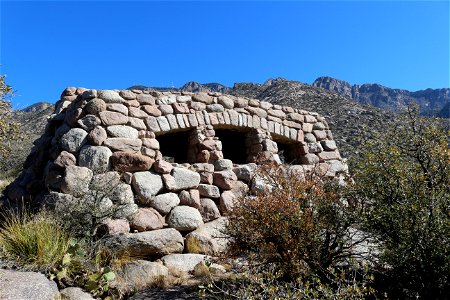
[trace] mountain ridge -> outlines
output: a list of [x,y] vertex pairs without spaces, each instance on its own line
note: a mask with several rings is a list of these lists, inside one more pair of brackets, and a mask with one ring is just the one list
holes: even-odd
[[311,85],[349,97],[361,103],[370,105],[387,110],[398,112],[406,109],[411,102],[416,102],[419,106],[423,115],[430,116],[434,116],[448,118],[450,117],[450,88],[433,89],[429,88],[424,90],[412,91],[401,89],[390,88],[377,83],[353,84],[353,85],[346,81],[327,76],[323,76],[317,78]]

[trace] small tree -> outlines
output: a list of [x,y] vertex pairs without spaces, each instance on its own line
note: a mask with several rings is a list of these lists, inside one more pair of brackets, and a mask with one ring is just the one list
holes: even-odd
[[366,204],[364,228],[376,237],[383,248],[378,258],[379,269],[389,282],[395,283],[391,292],[393,297],[414,297],[421,296],[425,299],[447,298],[449,292],[450,256],[450,166],[449,133],[443,130],[434,120],[419,118],[417,107],[411,107],[398,125],[387,132],[367,142],[361,155],[354,165],[354,192],[357,198]]
[[0,168],[4,161],[8,156],[11,150],[10,146],[10,142],[19,138],[20,134],[20,124],[15,121],[14,120],[11,115],[11,105],[10,101],[12,96],[12,87],[5,83],[5,75],[0,75]]

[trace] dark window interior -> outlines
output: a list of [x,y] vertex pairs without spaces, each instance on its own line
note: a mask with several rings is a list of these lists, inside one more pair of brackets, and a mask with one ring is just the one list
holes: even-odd
[[278,148],[278,154],[282,163],[289,164],[293,164],[298,163],[297,159],[295,155],[295,144],[289,143],[284,142],[286,141],[280,140],[274,140],[277,144]]
[[246,133],[244,132],[235,131],[223,129],[215,129],[215,136],[219,138],[222,143],[222,149],[223,155],[225,159],[229,159],[233,161],[233,163],[241,164],[245,164],[247,159],[246,146],[245,142],[246,138]]
[[182,132],[169,133],[155,137],[159,141],[160,149],[161,153],[165,160],[169,162],[180,163],[187,163],[187,157],[189,146],[190,148],[189,141],[190,131],[180,131]]

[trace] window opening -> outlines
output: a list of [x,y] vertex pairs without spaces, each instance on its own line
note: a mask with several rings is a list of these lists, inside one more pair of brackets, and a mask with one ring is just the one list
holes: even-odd
[[233,163],[239,164],[243,164],[247,163],[247,154],[246,139],[247,133],[243,132],[225,129],[215,129],[215,136],[218,137],[222,144],[222,151],[224,158],[229,159],[233,161]]
[[280,161],[284,164],[295,164],[299,163],[298,156],[296,155],[297,151],[298,144],[296,143],[289,142],[284,139],[280,139],[273,135],[272,137],[277,144],[278,150],[278,155],[280,159]]
[[156,137],[159,143],[160,147],[160,151],[165,161],[176,163],[184,163],[188,162],[188,152],[193,150],[189,142],[189,139],[191,132],[190,130],[186,131],[183,131],[167,133]]

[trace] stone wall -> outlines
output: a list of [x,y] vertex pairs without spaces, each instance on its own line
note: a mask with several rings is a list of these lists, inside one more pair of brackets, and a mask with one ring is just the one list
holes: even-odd
[[255,193],[265,186],[254,174],[258,164],[268,161],[291,164],[288,168],[301,175],[315,170],[327,176],[334,176],[345,168],[325,119],[317,114],[284,106],[216,93],[194,93],[143,92],[139,90],[90,90],[82,88],[66,88],[56,106],[54,114],[49,118],[44,135],[36,141],[20,177],[6,190],[11,203],[24,200],[36,205],[48,204],[63,214],[69,212],[72,204],[80,205],[78,200],[91,201],[99,200],[99,190],[102,194],[97,209],[115,212],[103,220],[105,233],[110,234],[109,244],[123,247],[137,255],[154,258],[171,253],[214,253],[223,249],[223,242],[211,236],[211,228],[223,227],[235,200],[244,193]]

